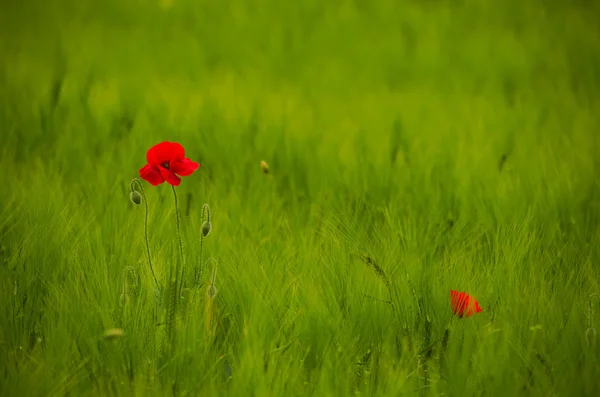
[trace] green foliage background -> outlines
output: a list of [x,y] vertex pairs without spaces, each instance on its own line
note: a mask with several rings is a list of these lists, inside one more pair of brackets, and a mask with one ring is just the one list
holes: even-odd
[[[279,2],[271,0],[27,1],[0,4],[0,184],[0,396],[241,395],[245,396],[444,395],[554,396],[599,395],[600,347],[593,339],[600,306],[590,294],[599,293],[600,151],[600,3],[592,1],[354,0]],[[177,311],[174,346],[164,349],[165,295],[156,294],[145,256],[143,210],[128,201],[129,183],[145,162],[146,149],[163,140],[179,141],[202,167],[179,186],[187,276]],[[171,188],[144,184],[150,209],[150,241],[157,277],[164,282],[178,254]],[[212,332],[207,332],[206,287],[214,262],[200,263],[201,207],[210,204],[214,231],[204,240],[204,260],[213,257],[218,265]],[[478,299],[484,312],[464,320],[451,316],[449,289],[467,291]],[[190,268],[203,264],[204,285],[194,288]],[[125,332],[116,342],[103,339],[104,330],[117,327]],[[260,173],[260,160],[269,162],[270,175]],[[129,299],[122,305],[125,286]]]

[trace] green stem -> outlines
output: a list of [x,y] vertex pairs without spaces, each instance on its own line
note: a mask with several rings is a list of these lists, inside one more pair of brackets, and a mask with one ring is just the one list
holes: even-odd
[[[185,270],[184,263],[184,258],[182,238],[181,239],[180,222],[179,213],[178,200],[175,187],[172,186],[174,197],[176,216],[176,222],[177,232],[179,243],[180,256],[182,269],[181,272],[181,285],[183,282],[184,274]],[[181,293],[182,284],[180,287],[180,291]]]
[[197,266],[195,273],[195,281],[197,286],[199,287],[201,282],[202,263],[203,253],[203,244],[204,236],[201,235],[200,242],[200,261],[198,265]]
[[[197,286],[199,287],[202,280],[202,276],[203,254],[203,246],[204,236],[201,232],[200,243],[200,259],[199,263],[196,267],[195,276],[195,281]],[[210,209],[208,204],[204,204],[202,208],[201,219],[201,225],[203,225],[205,220],[205,215],[207,215],[207,222],[210,222]]]
[[216,283],[216,275],[218,262],[214,259],[210,258],[207,260],[207,264],[212,261],[214,264],[210,283],[206,291],[207,295],[207,297],[212,299],[216,296],[217,290],[215,285]]
[[593,328],[593,318],[594,316],[593,311],[593,307],[592,302],[593,298],[597,298],[600,302],[600,295],[594,293],[589,296],[588,301],[588,315],[589,319],[588,320],[589,324],[589,328]]
[[142,184],[140,180],[134,177],[130,184],[130,188],[133,193],[134,189],[134,185],[136,182],[140,189],[145,206],[145,213],[144,230],[146,246],[149,266],[154,280],[158,289],[159,286],[152,264],[150,249],[148,233],[148,223],[149,209],[148,204]]

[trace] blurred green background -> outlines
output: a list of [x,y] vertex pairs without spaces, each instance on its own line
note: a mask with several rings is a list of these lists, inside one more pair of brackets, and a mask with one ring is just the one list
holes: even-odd
[[[0,4],[0,182],[5,187],[0,199],[0,308],[0,395],[200,395],[221,392],[237,395],[544,395],[597,395],[600,354],[592,336],[600,309],[591,294],[598,293],[600,195],[600,1],[350,0],[280,2],[269,0],[27,1]],[[158,365],[162,305],[156,301],[144,254],[143,209],[128,202],[128,183],[145,163],[146,150],[164,139],[181,143],[201,168],[178,188],[187,261],[198,262],[201,205],[211,205],[214,230],[205,242],[205,256],[219,261],[216,340],[205,336],[204,291],[196,299],[189,279],[178,316],[178,347],[164,366]],[[177,254],[172,196],[167,186],[146,186],[150,213],[150,245],[161,281]],[[448,289],[466,290],[477,297],[485,311],[465,321],[451,320]],[[118,303],[130,266],[141,278],[139,296],[125,309]],[[112,345],[101,339],[105,328],[124,328],[126,336]],[[269,162],[270,175],[261,174],[259,161]],[[381,269],[360,258],[368,254]]]

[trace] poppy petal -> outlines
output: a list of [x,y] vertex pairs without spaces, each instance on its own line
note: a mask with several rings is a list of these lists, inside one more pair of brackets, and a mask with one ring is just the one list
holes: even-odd
[[181,179],[177,176],[170,170],[163,167],[158,167],[162,176],[167,182],[173,186],[179,186],[181,181]]
[[171,161],[169,169],[175,174],[182,176],[188,176],[192,174],[195,170],[199,168],[199,163],[192,161],[188,158],[185,158],[180,160],[176,159]]
[[474,304],[475,300],[470,297],[467,297],[466,301],[465,299],[465,305],[464,316],[467,317],[468,317],[474,314]]
[[451,305],[453,314],[457,315],[462,318],[471,316],[482,311],[477,301],[473,297],[469,295],[464,292],[460,292],[453,290],[450,291],[451,301]]
[[479,306],[478,302],[473,298],[471,297],[470,301],[469,310],[467,314],[467,316],[469,316],[473,315],[482,311],[482,310]]
[[470,301],[469,297],[466,293],[462,292],[460,293],[459,304],[459,313],[463,316],[464,316],[468,313],[469,301]]
[[158,165],[169,162],[174,159],[179,159],[184,158],[185,154],[185,150],[181,144],[173,142],[166,141],[157,144],[152,147],[148,150],[146,158],[149,164]]
[[162,176],[160,171],[155,167],[149,164],[146,165],[139,170],[140,177],[148,182],[154,186],[157,186],[165,181],[165,178]]
[[460,314],[461,309],[460,311],[461,300],[462,296],[460,295],[462,294],[457,291],[453,290],[450,291],[451,299],[451,305],[453,313],[454,314]]

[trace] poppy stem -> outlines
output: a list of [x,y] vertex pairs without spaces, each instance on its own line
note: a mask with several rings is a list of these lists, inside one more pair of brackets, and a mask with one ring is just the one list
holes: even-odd
[[600,296],[596,293],[594,293],[589,296],[588,301],[588,314],[589,328],[593,328],[593,321],[594,315],[592,302],[593,298],[597,298],[600,302]]
[[207,299],[205,309],[205,324],[207,333],[210,335],[214,329],[213,322],[214,317],[213,306],[214,299],[217,293],[217,290],[215,285],[217,268],[218,262],[211,258],[206,262],[208,263],[211,259],[214,263],[211,280],[206,292]]
[[172,188],[173,191],[176,215],[176,221],[177,233],[179,242],[179,246],[181,261],[182,270],[181,279],[181,283],[183,283],[183,278],[185,269],[184,266],[184,260],[183,245],[181,236],[180,225],[179,211],[178,200],[175,187],[173,185]]
[[145,206],[145,213],[144,230],[146,247],[148,259],[149,266],[154,280],[157,288],[160,288],[159,284],[156,277],[152,264],[150,249],[148,233],[148,223],[149,209],[148,204],[143,187],[142,183],[138,178],[134,178],[130,184],[130,188],[132,192],[135,191],[134,184],[138,184]]
[[[195,282],[198,287],[201,285],[202,278],[203,254],[203,242],[205,237],[203,233],[201,233],[200,240],[200,259],[195,271]],[[207,222],[211,223],[210,222],[210,209],[208,204],[204,204],[202,208],[201,219],[201,223],[204,224],[205,218],[205,214],[207,217]]]

